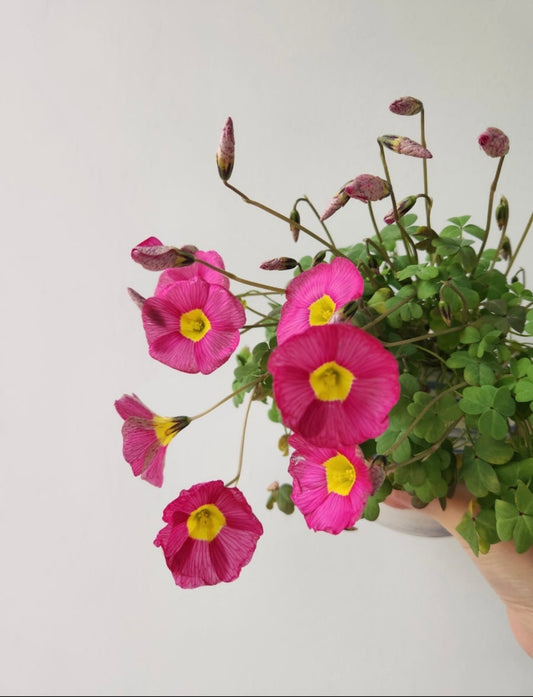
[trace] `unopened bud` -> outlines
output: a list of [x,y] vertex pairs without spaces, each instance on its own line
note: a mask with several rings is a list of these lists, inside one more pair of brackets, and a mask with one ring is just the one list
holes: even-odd
[[326,256],[326,252],[325,250],[321,250],[314,256],[312,262],[311,266],[314,267],[323,262]]
[[[408,212],[413,207],[417,200],[417,196],[408,196],[400,201],[397,205],[398,218],[400,218]],[[394,209],[391,209],[384,217],[384,221],[388,224],[394,223],[395,219],[394,213]]]
[[497,128],[493,127],[488,127],[478,138],[478,143],[487,155],[491,157],[502,157],[508,153],[509,149],[509,138],[504,132]]
[[396,114],[410,116],[419,113],[423,107],[423,103],[419,99],[408,96],[399,98],[392,102],[389,106],[390,111]]
[[426,148],[419,143],[405,136],[389,135],[385,135],[378,137],[378,142],[397,153],[420,158],[427,159],[432,158],[432,153]]
[[298,261],[292,258],[284,257],[280,257],[272,259],[263,262],[260,266],[260,268],[266,270],[287,270],[292,269],[298,266]]
[[505,236],[499,251],[501,257],[505,262],[511,255],[511,246],[509,238]]
[[229,180],[234,166],[235,150],[235,144],[233,124],[231,117],[228,117],[224,126],[216,156],[217,167],[219,175],[223,181]]
[[189,257],[185,257],[178,248],[164,245],[156,237],[149,237],[131,250],[131,256],[133,260],[141,265],[147,270],[156,271],[192,264],[194,260]]
[[[292,234],[294,241],[297,242],[299,237],[300,230],[297,226],[290,224],[290,230]],[[290,219],[295,222],[299,224],[300,222],[300,215],[297,209],[293,208],[290,213]]]
[[507,225],[509,216],[509,206],[508,201],[505,196],[502,195],[500,199],[500,204],[496,207],[495,216],[499,229],[501,230]]
[[376,455],[372,460],[371,464],[368,470],[372,484],[371,495],[374,495],[380,488],[386,476],[385,470],[386,462],[386,458],[381,455]]
[[279,438],[278,443],[278,449],[283,455],[284,456],[288,456],[289,454],[289,444],[288,435],[284,434]]
[[343,206],[350,200],[350,196],[346,193],[344,185],[330,200],[325,210],[320,217],[320,220],[323,221],[327,219]]
[[331,318],[330,323],[336,323],[349,322],[355,315],[359,307],[358,301],[350,301],[335,311],[335,312]]
[[278,481],[274,481],[267,487],[267,491],[272,491],[270,492],[276,491],[278,490],[280,486]]
[[375,201],[382,199],[390,195],[391,190],[388,182],[380,177],[370,174],[361,174],[352,180],[345,188],[346,193],[351,197],[364,202]]
[[135,304],[141,309],[146,299],[133,289],[128,287],[127,290],[128,294]]
[[450,307],[447,302],[443,300],[439,300],[438,306],[440,314],[443,320],[447,326],[450,326],[452,321],[452,316]]

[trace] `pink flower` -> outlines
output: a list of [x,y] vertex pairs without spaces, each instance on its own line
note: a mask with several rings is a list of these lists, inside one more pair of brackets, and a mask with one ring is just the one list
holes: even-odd
[[387,181],[377,176],[369,174],[361,174],[344,187],[346,192],[350,197],[364,202],[380,200],[390,195],[390,187]]
[[146,300],[142,307],[142,319],[149,346],[149,353],[155,359],[177,370],[189,373],[198,373],[209,374],[226,362],[238,345],[240,338],[239,329],[245,325],[245,313],[242,303],[221,285],[208,283],[198,276],[185,281],[177,281],[167,286],[156,295]]
[[378,436],[388,428],[388,413],[397,401],[400,393],[398,364],[393,355],[384,348],[379,340],[359,328],[347,323],[334,323],[312,327],[288,339],[272,351],[267,366],[273,377],[273,394],[285,425],[315,445],[329,447],[359,443]]
[[[193,263],[188,254],[183,254],[180,249],[171,246],[163,245],[159,239],[155,237],[149,237],[131,250],[131,256],[133,260],[142,265],[145,269],[153,271],[158,271],[179,266],[186,266]],[[185,247],[184,250],[190,254],[194,254],[196,247]]]
[[238,578],[243,567],[251,560],[263,528],[240,490],[235,487],[225,487],[222,481],[218,480],[194,485],[189,490],[182,490],[179,496],[165,507],[162,519],[168,524],[159,531],[154,541],[155,545],[162,548],[167,565],[171,572],[177,585],[186,589],[232,581]]
[[420,158],[427,159],[432,158],[432,153],[426,148],[419,143],[405,136],[389,135],[379,136],[378,141],[380,142],[386,147],[397,153]]
[[327,219],[348,202],[350,198],[346,192],[343,186],[330,200],[325,210],[320,217],[320,220],[323,221]]
[[337,534],[349,527],[353,526],[361,517],[368,498],[372,491],[373,485],[362,451],[358,445],[342,446],[338,448],[318,447],[310,444],[298,435],[293,434],[289,439],[289,444],[296,449],[291,456],[288,470],[293,478],[292,500],[304,516],[309,529]]
[[478,138],[478,143],[485,153],[491,157],[503,157],[509,152],[509,138],[504,132],[497,128],[493,127],[488,127]]
[[311,326],[321,325],[332,321],[333,316],[343,305],[352,300],[361,297],[364,287],[364,280],[354,263],[346,258],[336,257],[329,263],[321,263],[309,269],[292,279],[289,283],[286,290],[286,301],[282,307],[277,332],[278,345],[282,343],[293,335],[303,332]]
[[[230,282],[229,278],[223,274],[199,262],[193,262],[192,264],[183,267],[164,270],[160,275],[155,291],[155,295],[160,295],[162,291],[175,282],[198,277],[211,284],[217,284],[229,289]],[[220,269],[225,270],[224,262],[220,254],[213,250],[208,251],[196,250],[194,253],[195,258],[200,259]]]
[[124,421],[122,428],[124,458],[130,465],[135,476],[139,476],[154,486],[161,487],[163,482],[163,473],[165,457],[167,447],[176,434],[182,430],[190,423],[190,419],[184,416],[174,417],[162,417],[155,414],[134,394],[123,396],[115,402],[115,408]]
[[233,123],[231,117],[228,117],[224,126],[216,155],[216,159],[219,175],[223,181],[229,180],[234,166],[235,150],[235,143]]
[[423,107],[423,103],[417,98],[407,96],[396,99],[389,106],[389,110],[398,115],[405,115],[410,116],[419,113]]

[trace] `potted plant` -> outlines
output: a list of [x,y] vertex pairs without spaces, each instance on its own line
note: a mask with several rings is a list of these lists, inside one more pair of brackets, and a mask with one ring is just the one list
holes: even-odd
[[[226,401],[266,404],[266,416],[280,426],[279,448],[288,457],[287,482],[270,484],[266,505],[291,515],[297,508],[312,530],[336,534],[353,527],[359,519],[377,520],[381,505],[393,490],[406,491],[417,509],[437,499],[443,508],[459,485],[469,492],[470,502],[458,529],[476,555],[486,553],[494,543],[512,539],[519,554],[533,545],[533,295],[515,262],[531,225],[532,215],[515,242],[508,235],[509,204],[504,195],[496,196],[503,162],[509,151],[509,139],[502,130],[490,126],[478,138],[478,146],[497,164],[483,224],[458,211],[436,230],[431,218],[433,199],[428,187],[427,163],[433,156],[426,142],[424,105],[418,98],[402,97],[389,104],[391,113],[420,119],[420,139],[388,134],[377,137],[381,174],[362,173],[344,182],[321,214],[305,195],[295,199],[287,215],[249,197],[230,183],[236,151],[232,118],[225,123],[215,162],[223,184],[246,202],[284,222],[296,242],[309,235],[322,246],[318,254],[267,259],[260,268],[284,273],[285,284],[267,284],[236,276],[226,269],[220,252],[167,244],[151,237],[131,249],[132,259],[159,275],[154,294],[146,299],[130,288],[130,296],[139,306],[151,356],[176,370],[209,374],[231,358],[236,362],[231,393],[201,414],[190,417],[161,417],[130,393],[114,403],[123,421],[123,452],[135,475],[161,487],[166,449],[177,432]],[[205,482],[183,492],[164,510],[165,525],[155,538],[178,585],[192,587],[234,580],[250,560],[263,528],[238,487],[243,454],[236,475],[230,482]],[[336,241],[331,218],[357,200],[369,209],[369,229],[364,239]],[[401,155],[422,163],[422,191],[396,193],[386,158]],[[390,209],[379,224],[375,202],[389,199]],[[305,206],[315,218],[314,226],[302,225],[301,211]]]

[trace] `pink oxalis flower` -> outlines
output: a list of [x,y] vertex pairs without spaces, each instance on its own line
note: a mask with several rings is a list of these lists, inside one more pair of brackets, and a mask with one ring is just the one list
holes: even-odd
[[186,589],[232,581],[238,577],[243,567],[250,562],[256,548],[257,542],[263,531],[262,525],[253,512],[241,491],[235,487],[226,487],[221,480],[196,484],[187,490],[183,490],[177,498],[166,506],[163,513],[163,520],[168,524],[159,531],[154,541],[155,545],[162,548],[167,565],[177,585]]
[[[229,278],[225,275],[200,262],[193,262],[192,264],[178,268],[166,269],[160,274],[155,291],[154,295],[160,295],[168,286],[177,281],[189,280],[198,277],[209,283],[221,285],[225,288],[229,288],[230,282]],[[212,266],[225,270],[225,266],[222,258],[220,254],[213,250],[206,251],[196,250],[194,253],[195,257],[209,263]]]
[[242,303],[220,284],[209,283],[199,277],[194,277],[188,280],[177,281],[165,287],[156,295],[147,299],[142,306],[142,320],[149,346],[149,353],[155,359],[177,370],[184,372],[209,374],[226,362],[238,345],[240,338],[239,329],[245,325],[245,313]]
[[502,157],[508,153],[510,145],[508,136],[504,132],[497,128],[493,127],[488,127],[478,138],[478,143],[485,153],[491,157]]
[[293,433],[289,440],[290,445],[295,449],[291,456],[288,470],[293,478],[292,500],[304,516],[308,527],[313,530],[338,534],[343,530],[354,525],[361,517],[368,498],[373,489],[373,483],[359,445],[343,446],[337,448],[319,447],[311,444],[300,436]]
[[124,421],[122,426],[123,448],[123,454],[125,459],[130,465],[134,475],[139,476],[151,484],[158,487],[162,487],[166,450],[173,437],[190,423],[190,419],[184,416],[174,417],[164,417],[155,415],[135,394],[123,396],[115,402],[115,408]]
[[361,297],[364,287],[364,279],[355,265],[348,258],[336,257],[329,263],[321,263],[309,269],[292,279],[289,283],[286,290],[286,300],[282,307],[277,330],[277,340],[279,345],[293,335],[303,332],[311,326],[323,325],[331,321],[338,310],[345,304],[352,300]]
[[399,398],[399,371],[396,359],[376,338],[359,328],[347,323],[334,323],[312,327],[288,339],[273,350],[268,362],[268,369],[273,377],[273,394],[285,425],[315,445],[332,447],[361,443],[370,438],[378,437],[388,426],[388,413]]

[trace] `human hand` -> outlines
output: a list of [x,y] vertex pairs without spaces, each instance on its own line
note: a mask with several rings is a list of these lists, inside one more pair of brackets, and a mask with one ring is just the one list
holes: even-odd
[[465,489],[458,489],[453,498],[448,500],[444,512],[436,500],[432,502],[422,509],[414,509],[410,503],[410,496],[404,491],[392,491],[385,503],[393,508],[415,510],[422,515],[430,516],[444,527],[458,540],[480,572],[505,604],[511,629],[519,645],[533,658],[533,547],[524,553],[516,552],[513,541],[499,542],[491,547],[487,554],[480,554],[476,557],[463,537],[457,532],[456,528],[468,506],[471,496]]

